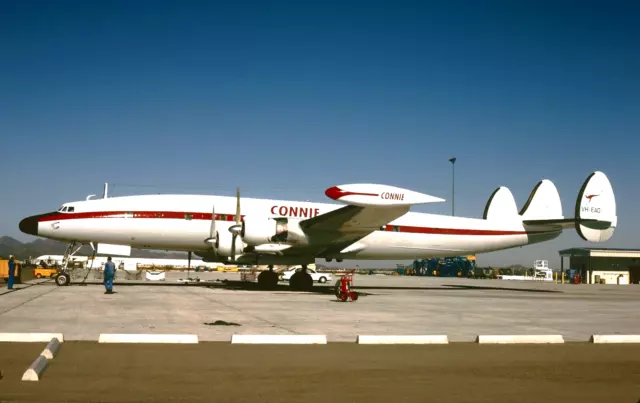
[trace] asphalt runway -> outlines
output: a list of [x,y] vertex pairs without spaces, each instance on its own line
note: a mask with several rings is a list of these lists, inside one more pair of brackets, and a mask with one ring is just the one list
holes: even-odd
[[232,402],[420,402],[521,402],[637,403],[640,398],[640,345],[597,345],[582,343],[559,345],[481,345],[470,343],[422,346],[368,346],[346,343],[311,346],[272,346],[234,345],[214,342],[195,345],[118,345],[89,342],[65,342],[39,382],[22,382],[20,378],[22,373],[44,345],[0,343],[0,365],[5,376],[0,382],[0,402],[9,402]]

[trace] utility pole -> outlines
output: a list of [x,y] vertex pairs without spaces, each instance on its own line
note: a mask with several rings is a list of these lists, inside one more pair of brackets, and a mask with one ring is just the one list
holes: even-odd
[[453,163],[452,164],[452,216],[454,216],[455,196],[455,166],[456,158],[454,157],[449,159],[449,162]]

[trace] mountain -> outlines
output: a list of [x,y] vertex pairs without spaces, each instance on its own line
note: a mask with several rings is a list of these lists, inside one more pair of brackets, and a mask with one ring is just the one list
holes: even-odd
[[12,238],[7,236],[2,236],[4,237],[0,237],[0,246],[5,246],[9,248],[18,248],[22,247],[22,243]]
[[[45,239],[38,239],[32,242],[27,243],[23,243],[7,236],[4,236],[0,238],[0,257],[6,258],[10,255],[14,255],[19,260],[34,259],[41,255],[64,255],[67,247],[67,243]],[[131,249],[131,257],[150,258],[171,258],[186,259],[188,254],[177,252],[167,253],[136,249]],[[84,245],[76,255],[90,256],[94,253],[90,246]]]

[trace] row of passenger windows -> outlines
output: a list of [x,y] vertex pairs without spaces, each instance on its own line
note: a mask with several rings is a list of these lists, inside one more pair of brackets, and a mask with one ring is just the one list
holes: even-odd
[[[58,212],[74,212],[74,206],[63,206],[58,209]],[[184,219],[189,220],[195,219],[194,218],[194,214],[189,213],[184,213]],[[125,212],[124,217],[127,218],[133,218],[135,213],[131,212]],[[154,214],[155,218],[161,218],[165,217],[165,213],[158,212]],[[229,216],[225,215],[216,216],[218,220],[228,220]],[[200,215],[204,216],[204,213],[195,214],[195,216],[200,216]]]
[[[159,213],[153,213],[153,217],[158,218],[164,218],[166,214],[162,213],[158,212]],[[124,216],[126,217],[124,218],[133,218],[134,216],[135,215],[131,212],[125,212]],[[193,215],[188,213],[185,213],[184,215],[184,219],[189,220],[193,219]]]

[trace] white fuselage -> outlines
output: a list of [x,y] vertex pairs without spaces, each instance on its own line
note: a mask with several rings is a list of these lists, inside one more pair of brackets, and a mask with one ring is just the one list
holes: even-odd
[[[210,250],[210,244],[203,241],[209,237],[213,209],[215,205],[216,231],[225,231],[235,223],[236,197],[193,195],[142,195],[110,198],[66,203],[65,207],[74,207],[72,212],[57,212],[28,218],[24,220],[37,218],[37,231],[34,235],[64,241],[71,241],[129,245],[134,248],[164,250],[190,251],[205,254]],[[343,259],[416,259],[434,257],[463,255],[495,251],[549,240],[557,237],[561,231],[549,231],[527,232],[521,220],[489,220],[409,212],[399,218],[390,222],[382,229],[374,232],[357,241],[361,246],[354,251],[333,257]],[[249,198],[241,198],[241,216],[262,217],[286,217],[304,219],[320,215],[345,206],[340,204],[319,203]],[[287,265],[290,259],[272,257],[268,260],[277,265],[281,259]],[[28,226],[21,223],[22,232],[33,232],[23,230]]]

